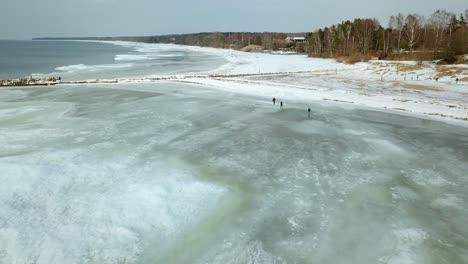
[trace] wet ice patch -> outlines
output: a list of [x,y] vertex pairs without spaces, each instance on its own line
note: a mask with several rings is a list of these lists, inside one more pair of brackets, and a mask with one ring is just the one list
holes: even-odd
[[10,103],[5,103],[0,105],[0,117],[2,121],[8,119],[14,119],[20,117],[18,116],[24,115],[43,110],[47,108],[46,106],[33,106],[35,107],[18,104]]
[[0,124],[7,120],[16,120],[16,122],[9,122],[8,125],[20,124],[18,125],[24,124],[32,120],[39,121],[46,119],[57,119],[61,117],[73,108],[75,104],[63,102],[45,103],[38,102],[33,106],[28,104],[20,103],[0,103]]
[[446,194],[442,197],[437,198],[431,202],[431,206],[435,208],[444,209],[449,208],[458,209],[462,209],[463,211],[463,200],[457,197],[456,195],[452,194]]
[[242,129],[247,127],[247,124],[244,123],[236,120],[233,120],[226,122],[222,124],[223,128],[225,128],[231,130],[237,130]]
[[380,258],[379,262],[388,264],[419,263],[424,263],[424,253],[421,247],[425,240],[429,238],[428,234],[422,230],[418,229],[409,228],[405,229],[399,229],[394,231],[393,234],[396,239],[396,247],[394,255],[386,256]]
[[348,133],[355,136],[360,136],[366,135],[370,134],[366,131],[363,131],[350,129],[347,129],[343,130],[347,133]]
[[402,200],[407,200],[412,201],[410,200],[415,200],[419,199],[419,197],[417,193],[413,190],[405,186],[397,186],[393,187],[390,187],[391,193],[392,198],[395,200],[404,199]]
[[265,251],[261,242],[259,241],[252,241],[244,244],[236,245],[228,244],[224,244],[223,248],[218,251],[213,259],[208,261],[207,263],[220,264],[243,264],[247,263],[258,264],[268,264],[283,263],[280,258],[275,257],[271,254]]
[[16,99],[22,98],[26,96],[27,94],[26,92],[19,90],[2,90],[0,93],[0,102],[3,102]]
[[304,121],[296,123],[290,126],[290,129],[296,132],[307,135],[318,134],[322,134],[333,133],[335,132],[333,127],[329,124],[325,122],[317,120],[306,120],[308,121]]
[[440,188],[445,186],[452,185],[452,183],[446,179],[440,174],[434,171],[435,170],[425,169],[422,169],[418,170],[410,170],[410,171],[406,177],[410,178],[414,182],[419,185],[426,186],[431,186]]
[[365,141],[377,147],[378,147],[379,151],[386,151],[394,153],[398,153],[399,155],[404,154],[408,154],[408,153],[404,148],[389,140],[382,138],[364,138],[364,142]]

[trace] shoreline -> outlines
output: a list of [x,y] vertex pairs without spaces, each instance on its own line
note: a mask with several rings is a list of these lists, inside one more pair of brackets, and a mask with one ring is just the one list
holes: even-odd
[[[421,113],[409,111],[404,109],[383,107],[368,106],[363,104],[358,104],[351,101],[345,101],[328,98],[317,99],[305,98],[290,99],[293,105],[300,104],[305,104],[312,101],[316,103],[319,102],[349,109],[357,109],[374,112],[379,112],[392,114],[426,120],[438,122],[463,128],[468,128],[468,119],[462,119],[451,116],[445,116],[435,113]],[[173,83],[181,83],[211,89],[220,90],[220,89],[226,92],[235,93],[239,94],[239,91],[231,89],[226,89],[221,86],[208,84],[202,81],[197,82],[197,80],[162,78],[157,80],[142,80],[138,82],[130,81],[109,80],[105,81],[88,81],[66,82],[58,84],[58,86],[83,85],[87,85],[91,86],[103,84],[104,85],[114,84],[119,85],[132,85],[162,82]],[[0,87],[0,89],[24,88],[29,89],[34,89],[30,86],[15,86],[13,87]],[[265,95],[240,93],[245,95],[256,96],[269,100],[270,98]],[[116,86],[108,88],[111,89],[121,89]],[[39,86],[46,86],[44,85],[36,85]],[[145,92],[149,92],[147,89]]]
[[[331,102],[391,112],[397,114],[404,114],[459,125],[468,128],[468,82],[462,82],[455,84],[450,77],[444,78],[436,82],[432,79],[436,71],[429,66],[419,67],[416,62],[401,62],[401,65],[408,65],[412,68],[404,73],[392,62],[383,61],[360,63],[352,65],[340,63],[332,59],[324,59],[310,58],[304,55],[283,55],[263,53],[251,53],[233,50],[169,44],[151,44],[134,42],[112,41],[97,41],[115,45],[131,45],[136,49],[140,47],[159,45],[173,47],[177,49],[209,53],[222,57],[227,62],[218,68],[199,73],[189,73],[170,75],[161,75],[155,74],[140,78],[125,78],[78,81],[63,81],[59,84],[53,85],[65,85],[82,84],[86,85],[101,84],[118,84],[143,83],[164,81],[179,82],[205,86],[231,92],[266,97],[275,97],[293,101],[318,101]],[[462,76],[468,76],[468,65],[457,65]]]
[[[387,113],[397,115],[438,122],[463,128],[468,128],[468,119],[460,119],[456,117],[450,116],[444,116],[428,113],[421,113],[404,110],[396,108],[380,107],[370,106],[362,104],[358,104],[354,102],[350,101],[345,101],[326,98],[318,99],[305,98],[300,99],[296,98],[291,100],[293,105],[300,104],[305,104],[310,101],[317,103],[334,104],[332,105],[350,109],[358,109],[367,111]],[[221,89],[226,92],[239,93],[238,91],[234,90],[221,88],[220,86],[214,85],[210,85],[203,82],[197,82],[193,80],[168,80],[168,82],[176,82],[218,90]],[[269,101],[270,98],[265,95],[255,94],[250,94],[252,96],[258,96],[264,98]],[[249,94],[242,93],[242,94],[247,95]]]

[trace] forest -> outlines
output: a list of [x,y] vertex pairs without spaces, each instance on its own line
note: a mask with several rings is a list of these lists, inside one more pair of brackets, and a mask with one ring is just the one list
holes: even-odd
[[468,9],[459,15],[443,10],[436,10],[428,18],[415,14],[404,15],[400,13],[389,18],[387,27],[383,27],[377,19],[356,19],[327,27],[307,34],[307,46],[305,50],[310,56],[321,57],[331,57],[367,55],[379,52],[379,56],[390,59],[397,59],[401,58],[423,60],[429,60],[445,58],[449,60],[455,56],[468,53],[468,30],[466,18],[468,14]]

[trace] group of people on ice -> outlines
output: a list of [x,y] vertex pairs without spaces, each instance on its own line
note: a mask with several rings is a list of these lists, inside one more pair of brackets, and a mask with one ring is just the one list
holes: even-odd
[[[308,109],[308,116],[310,119],[311,110],[310,106]],[[272,100],[272,101],[275,106],[276,102],[276,100],[275,96]],[[283,109],[283,101],[280,101],[280,108]]]

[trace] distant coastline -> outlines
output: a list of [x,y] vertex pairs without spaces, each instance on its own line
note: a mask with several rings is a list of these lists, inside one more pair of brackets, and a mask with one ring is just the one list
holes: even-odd
[[300,54],[306,54],[310,57],[327,58],[333,58],[346,63],[355,63],[370,60],[391,60],[436,61],[440,64],[468,64],[468,46],[465,41],[468,37],[468,25],[467,21],[468,9],[455,12],[440,9],[435,11],[427,20],[417,14],[404,15],[400,13],[390,17],[388,26],[384,26],[375,18],[357,18],[345,21],[309,32],[208,32],[146,36],[88,37],[48,37],[36,38],[32,40],[77,40],[100,41],[123,41],[149,43],[169,43],[183,45],[229,49],[258,52],[271,51],[294,52]]

